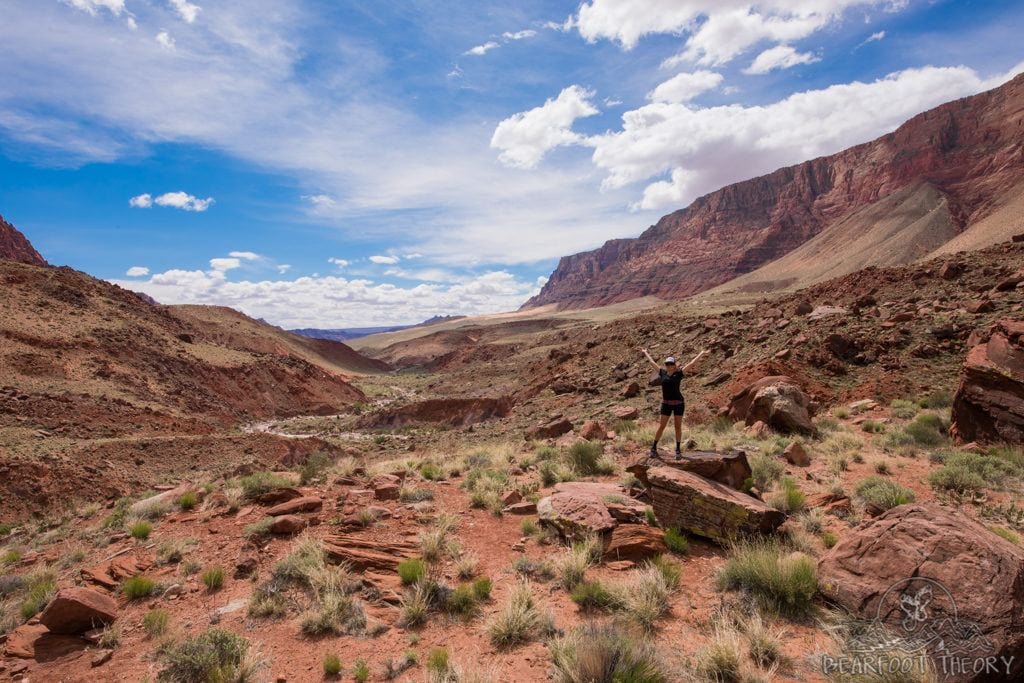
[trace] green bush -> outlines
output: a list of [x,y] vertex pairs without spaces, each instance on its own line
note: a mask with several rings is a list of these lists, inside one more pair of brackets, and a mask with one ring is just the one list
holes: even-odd
[[126,578],[122,585],[122,591],[128,600],[138,600],[152,595],[156,587],[156,583],[153,580],[141,575]]
[[578,441],[569,448],[567,458],[570,466],[577,474],[586,476],[611,474],[614,470],[611,464],[603,458],[603,445],[597,442],[585,441]]
[[397,569],[402,585],[411,585],[420,581],[426,574],[426,564],[422,559],[416,558],[410,558],[399,563]]
[[790,477],[785,477],[780,482],[779,490],[773,493],[769,498],[770,504],[777,509],[788,514],[794,513],[803,509],[805,501],[805,496],[794,481]]
[[676,528],[666,528],[664,534],[664,538],[665,544],[669,551],[678,555],[684,555],[688,552],[689,546],[688,538]]
[[141,520],[131,525],[129,532],[131,537],[137,540],[145,540],[149,538],[153,527],[148,521]]
[[890,407],[892,416],[899,419],[912,419],[918,412],[918,407],[913,401],[902,399],[895,399],[891,402]]
[[918,401],[918,405],[922,408],[931,409],[941,409],[948,408],[952,405],[953,399],[953,393],[947,389],[939,389],[932,392]]
[[328,654],[324,656],[323,663],[323,670],[325,677],[336,677],[342,672],[342,664],[340,658],[337,654]]
[[583,609],[611,609],[617,602],[616,596],[598,581],[583,581],[575,585],[569,594],[573,601]]
[[225,575],[224,569],[220,567],[213,567],[203,572],[201,576],[201,580],[208,590],[212,592],[219,590],[223,586]]
[[196,492],[189,491],[189,492],[184,493],[178,498],[177,503],[182,510],[192,510],[198,503],[198,496]]
[[148,637],[153,638],[161,636],[166,632],[170,618],[170,613],[164,609],[153,609],[146,613],[143,619],[142,625]]
[[491,579],[487,577],[480,577],[474,581],[472,585],[473,593],[478,600],[483,601],[488,600],[490,597],[493,585]]
[[771,485],[780,479],[785,470],[785,465],[780,461],[775,458],[761,454],[750,456],[749,461],[752,472],[753,485],[760,491],[767,491]]
[[723,590],[741,590],[747,592],[765,607],[785,615],[799,617],[809,613],[817,587],[816,563],[812,558],[801,553],[790,552],[778,543],[771,541],[751,541],[734,545],[727,563],[720,571],[717,578],[719,588]]
[[941,445],[946,442],[946,434],[947,426],[944,420],[938,415],[934,413],[921,413],[910,422],[903,430],[915,443],[921,446],[932,447]]
[[420,465],[420,474],[423,479],[430,481],[437,481],[443,478],[443,469],[438,465],[431,462],[426,462]]
[[465,616],[473,615],[477,610],[478,606],[478,600],[472,584],[465,584],[451,591],[448,595],[445,601],[445,610],[450,613]]
[[885,425],[875,420],[868,419],[863,421],[861,424],[862,431],[873,434],[880,434],[885,432]]
[[357,683],[364,683],[369,679],[370,671],[367,662],[361,658],[356,661],[353,670],[353,674],[354,678]]
[[878,476],[871,476],[858,483],[855,490],[855,495],[864,502],[875,506],[883,510],[887,510],[900,505],[914,502],[916,497],[913,491],[889,479]]
[[661,574],[665,581],[666,586],[673,590],[678,587],[681,579],[682,570],[678,563],[662,555],[657,555],[648,561],[644,566],[650,566],[658,570]]
[[25,593],[19,606],[19,613],[24,620],[30,619],[45,608],[56,593],[57,589],[56,576],[51,570],[43,570],[32,574],[24,582],[23,589]]
[[291,482],[287,479],[271,472],[263,471],[265,472],[258,472],[242,477],[239,482],[242,492],[243,497],[247,499],[253,499],[273,489],[288,486]]
[[229,631],[218,628],[211,628],[199,635],[167,648],[164,654],[167,664],[166,669],[160,673],[160,680],[172,681],[176,683],[193,683],[217,681],[231,681],[240,683],[251,679],[251,674],[247,677],[243,677],[246,667],[246,657],[249,645],[246,639]]
[[449,653],[446,648],[433,648],[429,653],[426,664],[427,671],[436,676],[442,676],[446,674],[450,671]]
[[243,533],[246,538],[259,538],[271,535],[271,528],[274,522],[274,517],[266,517],[259,521],[245,526]]
[[946,465],[930,473],[928,479],[930,486],[934,489],[954,492],[960,494],[964,494],[983,490],[986,485],[984,478],[980,475],[966,467]]
[[553,641],[550,645],[552,663],[557,683],[665,683],[670,679],[651,641],[637,638],[618,624],[589,622],[578,626],[564,636]]
[[823,544],[825,548],[830,549],[835,546],[838,541],[838,536],[834,532],[828,531],[824,531],[821,535],[821,539]]

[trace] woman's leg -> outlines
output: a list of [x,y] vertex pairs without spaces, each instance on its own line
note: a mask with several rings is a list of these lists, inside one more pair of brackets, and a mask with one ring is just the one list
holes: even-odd
[[659,442],[667,425],[669,419],[669,415],[660,415],[660,423],[655,436],[654,444],[655,448]]
[[681,442],[682,424],[682,420],[683,416],[678,413],[674,415],[674,424],[675,436],[677,445]]

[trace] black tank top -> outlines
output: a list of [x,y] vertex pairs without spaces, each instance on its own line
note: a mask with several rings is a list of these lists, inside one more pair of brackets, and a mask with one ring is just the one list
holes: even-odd
[[667,370],[661,369],[659,373],[660,382],[662,387],[663,401],[683,401],[683,396],[681,390],[681,383],[684,377],[682,370],[677,370],[669,376]]

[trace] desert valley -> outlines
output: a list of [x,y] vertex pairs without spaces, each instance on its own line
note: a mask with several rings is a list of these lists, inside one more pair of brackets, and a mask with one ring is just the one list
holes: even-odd
[[[612,239],[596,250],[563,256],[549,279],[518,311],[440,318],[361,336],[283,328],[225,306],[170,304],[42,257],[29,230],[0,218],[0,676],[23,681],[369,681],[618,683],[815,681],[906,682],[1024,681],[1024,74],[994,88],[923,111],[877,139],[720,188],[663,217],[636,238]],[[670,423],[652,455],[662,396],[642,349],[657,359],[708,354],[687,376],[680,456]]]

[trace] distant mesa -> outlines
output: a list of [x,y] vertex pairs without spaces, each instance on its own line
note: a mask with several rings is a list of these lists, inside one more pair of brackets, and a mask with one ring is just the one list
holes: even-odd
[[434,316],[420,323],[412,325],[371,327],[322,329],[318,328],[303,328],[288,330],[293,333],[315,339],[323,339],[342,342],[372,335],[398,331],[415,327],[420,327],[463,319],[467,316],[447,315],[449,316]]
[[1024,74],[995,89],[941,105],[910,119],[895,131],[870,142],[728,186],[695,200],[690,206],[666,215],[637,238],[610,240],[598,249],[563,257],[541,292],[524,304],[524,309],[554,304],[563,309],[583,309],[652,295],[663,299],[682,298],[715,288],[745,292],[790,291],[872,266],[896,266],[962,250],[978,250],[1021,234],[1024,208],[1024,156],[1021,152],[1021,122],[1024,117]]

